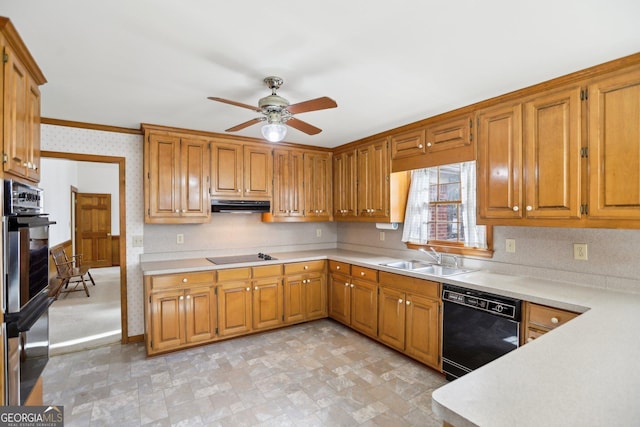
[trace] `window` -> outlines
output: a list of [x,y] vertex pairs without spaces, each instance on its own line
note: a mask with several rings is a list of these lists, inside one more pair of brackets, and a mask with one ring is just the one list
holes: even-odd
[[468,254],[483,256],[491,256],[488,244],[491,240],[491,229],[476,223],[476,190],[475,161],[471,161],[416,170],[412,171],[411,181],[402,240],[410,247],[432,246],[436,249],[451,253]]

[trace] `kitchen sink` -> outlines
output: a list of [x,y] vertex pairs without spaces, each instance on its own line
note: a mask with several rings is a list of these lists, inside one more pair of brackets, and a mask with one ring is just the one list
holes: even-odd
[[403,260],[401,261],[397,261],[379,264],[380,265],[393,268],[410,271],[441,276],[448,276],[470,272],[471,270],[434,264],[428,262],[416,260]]

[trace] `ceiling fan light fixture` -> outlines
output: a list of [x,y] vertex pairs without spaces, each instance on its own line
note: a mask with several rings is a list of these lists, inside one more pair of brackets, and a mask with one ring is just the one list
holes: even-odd
[[286,136],[287,132],[287,128],[284,124],[277,122],[269,122],[271,123],[264,124],[261,129],[262,134],[265,139],[270,142],[278,142],[283,141]]

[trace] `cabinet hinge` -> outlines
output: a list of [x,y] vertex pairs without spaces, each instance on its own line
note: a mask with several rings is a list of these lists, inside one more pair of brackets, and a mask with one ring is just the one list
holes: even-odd
[[469,126],[471,130],[473,126],[473,122],[472,119],[469,119]]
[[216,327],[215,330],[215,335],[218,335],[218,327]]
[[218,287],[214,288],[214,295],[216,295],[217,297],[218,293],[218,288],[216,288]]
[[2,159],[3,163],[7,163],[8,161],[8,157],[6,153],[3,153]]
[[588,99],[588,89],[584,89],[580,91],[580,97],[581,101],[589,100]]
[[150,215],[150,208],[148,208],[148,215]]
[[584,204],[580,206],[580,213],[586,215],[588,215],[588,204]]
[[151,303],[151,296],[149,296],[149,303]]
[[7,63],[9,58],[7,53],[5,52],[3,52],[3,63]]
[[580,156],[583,158],[588,158],[588,147],[582,147],[580,151]]

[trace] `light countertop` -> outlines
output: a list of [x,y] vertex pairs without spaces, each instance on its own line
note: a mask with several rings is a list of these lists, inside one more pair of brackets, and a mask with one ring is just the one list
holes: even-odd
[[512,352],[434,391],[432,408],[439,417],[455,426],[623,426],[640,425],[640,371],[637,367],[640,356],[640,295],[582,286],[578,284],[494,273],[482,270],[443,278],[424,274],[398,270],[380,265],[397,259],[378,255],[334,249],[271,254],[279,260],[256,263],[214,265],[204,258],[145,262],[141,263],[144,275],[175,273],[318,259],[331,259],[400,274],[439,281],[579,312],[583,314],[559,328]]

